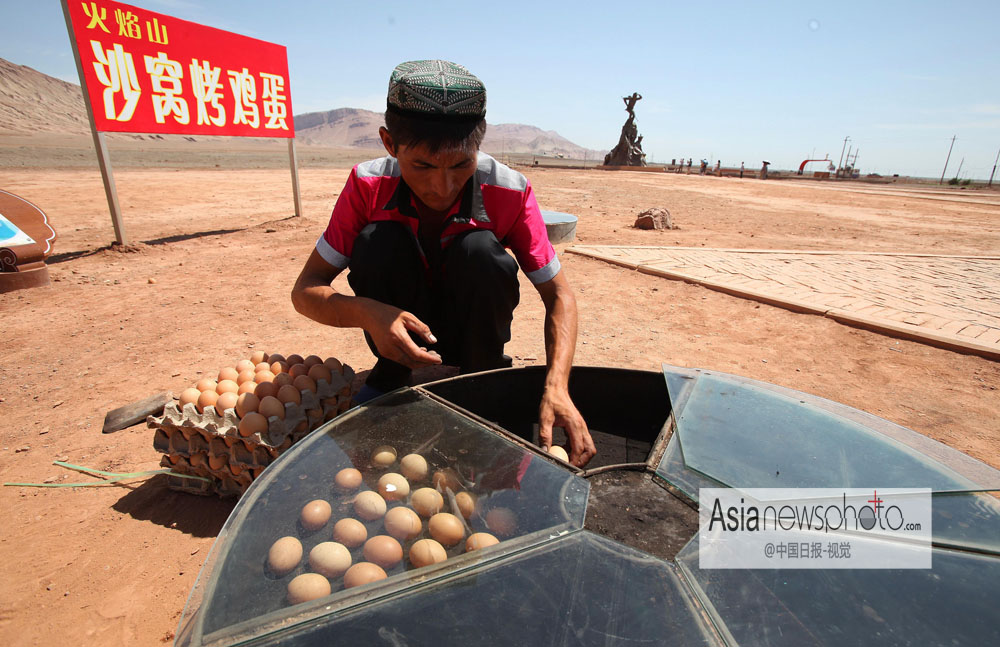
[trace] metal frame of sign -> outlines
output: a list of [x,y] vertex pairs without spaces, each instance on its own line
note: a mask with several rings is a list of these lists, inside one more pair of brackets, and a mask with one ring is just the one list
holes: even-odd
[[[89,121],[113,224],[116,240],[119,245],[126,245],[128,241],[126,234],[121,208],[117,195],[116,187],[104,131],[99,130],[91,102],[84,68],[68,4],[69,0],[61,0],[66,25],[83,91],[84,101]],[[292,182],[295,216],[301,216],[302,210],[294,132],[288,139],[288,153]]]

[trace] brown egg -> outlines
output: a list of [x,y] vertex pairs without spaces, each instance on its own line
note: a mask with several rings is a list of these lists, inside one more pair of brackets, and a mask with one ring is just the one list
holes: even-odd
[[228,380],[231,381],[236,381],[239,372],[232,367],[225,367],[219,371],[218,377],[218,381],[220,382]]
[[308,530],[313,531],[320,529],[329,521],[332,513],[332,507],[326,500],[318,499],[309,502],[303,508],[300,515],[300,521],[303,527]]
[[385,535],[377,535],[365,541],[363,552],[365,559],[385,569],[391,568],[400,562],[403,557],[403,551],[399,542],[392,537]]
[[309,429],[307,420],[302,420],[296,425],[294,429],[294,433],[299,434],[303,434]]
[[230,471],[233,476],[239,476],[243,473],[244,469],[243,467],[232,463],[228,465]]
[[243,359],[238,361],[235,367],[237,372],[240,373],[247,371],[255,372],[255,368],[256,362],[250,361],[252,360]]
[[325,577],[317,573],[304,573],[297,576],[290,581],[287,588],[287,598],[289,603],[293,605],[324,597],[330,595],[332,589],[329,580]]
[[436,471],[432,478],[433,487],[442,492],[447,488],[452,490],[452,492],[458,492],[461,488],[461,482],[456,471],[451,468],[447,468]]
[[569,457],[566,451],[562,446],[556,445],[551,445],[549,449],[548,453],[553,456],[567,462],[569,461]]
[[207,459],[205,454],[199,452],[191,455],[189,460],[191,465],[197,467],[202,467],[206,465]]
[[211,409],[215,404],[219,396],[215,391],[202,391],[199,396],[198,400],[196,404],[197,408],[200,413],[204,413],[206,409]]
[[313,393],[317,393],[317,386],[315,381],[307,375],[301,375],[293,379],[293,386],[301,392],[309,391]]
[[263,351],[258,350],[253,352],[249,360],[255,365],[265,361],[267,358],[267,354]]
[[278,353],[274,353],[269,355],[266,361],[272,363],[278,361],[286,361],[286,358],[282,354]]
[[269,381],[267,382],[258,383],[254,391],[259,400],[269,396],[273,397],[277,395],[278,387]]
[[316,355],[309,355],[302,361],[307,367],[311,367],[318,364],[323,364],[323,359]]
[[286,536],[276,541],[269,550],[268,557],[268,565],[272,572],[279,576],[282,576],[292,571],[300,563],[303,552],[303,548],[301,543],[297,538],[290,536]]
[[398,506],[388,510],[384,518],[384,527],[389,535],[402,542],[408,541],[418,536],[423,530],[422,523],[420,517],[410,509],[404,506]]
[[395,501],[404,500],[409,496],[410,490],[409,484],[405,478],[400,474],[394,473],[386,473],[380,477],[377,483],[377,490],[382,497],[387,501]]
[[362,481],[362,475],[360,471],[354,468],[344,468],[335,475],[335,483],[341,490],[349,491],[357,489],[360,485]]
[[333,357],[329,357],[323,362],[333,373],[343,374],[343,366],[341,362],[337,359]]
[[364,524],[354,518],[346,517],[341,519],[334,525],[333,532],[333,538],[338,542],[350,548],[353,548],[361,545],[367,540],[367,530]]
[[302,356],[298,354],[290,354],[285,361],[289,366],[297,364],[301,364],[304,361]]
[[455,500],[458,507],[462,515],[466,519],[470,519],[475,510],[476,500],[475,496],[467,492],[461,492],[456,495]]
[[409,553],[409,561],[417,568],[445,561],[448,557],[444,547],[439,543],[432,539],[422,539],[415,542],[411,547]]
[[283,373],[287,373],[289,366],[286,362],[280,361],[275,361],[270,364],[270,371],[276,375]]
[[387,577],[385,571],[377,565],[367,562],[360,562],[350,567],[344,576],[344,587],[347,589],[384,579]]
[[309,428],[316,429],[323,420],[323,413],[322,409],[315,408],[317,409],[310,409],[306,411],[307,417],[309,424]]
[[280,387],[292,384],[292,379],[290,375],[286,373],[279,373],[275,375],[273,383],[280,388]]
[[268,396],[260,399],[260,403],[258,407],[258,412],[268,418],[275,416],[283,420],[285,417],[285,408],[283,403],[275,397]]
[[447,513],[439,513],[432,516],[428,523],[428,530],[433,538],[445,546],[453,546],[463,539],[465,535],[465,530],[461,520],[453,514]]
[[497,507],[488,511],[485,519],[487,527],[491,530],[502,536],[510,536],[515,532],[517,525],[517,519],[513,512],[507,508],[501,507]]
[[325,381],[329,384],[332,380],[332,374],[329,368],[321,363],[317,363],[310,367],[308,371],[308,376],[317,382],[321,380]]
[[254,381],[248,381],[240,384],[237,394],[241,395],[245,393],[254,393],[256,389],[257,385]]
[[217,384],[215,380],[206,377],[198,381],[195,388],[198,388],[201,392],[208,391],[215,391]]
[[255,365],[254,369],[255,373],[263,371],[270,371],[270,364],[266,362],[262,362]]
[[277,398],[283,403],[288,403],[301,404],[301,395],[298,389],[297,389],[291,384],[285,384],[278,389]]
[[372,521],[383,517],[386,511],[386,502],[377,492],[371,491],[365,491],[358,494],[354,500],[354,507],[358,516],[366,520]]
[[380,468],[386,468],[394,463],[397,455],[396,451],[393,447],[386,445],[377,446],[372,453],[371,459],[374,466]]
[[189,387],[182,391],[179,397],[178,405],[182,410],[186,404],[194,404],[196,405],[201,393],[197,388]]
[[321,542],[310,551],[308,559],[311,568],[317,573],[329,578],[337,578],[344,574],[353,561],[350,551],[342,544],[335,542]]
[[228,462],[228,458],[227,455],[221,455],[221,456],[212,454],[208,458],[208,462],[211,469],[216,470],[221,470],[225,468]]
[[246,370],[239,373],[236,379],[237,384],[241,386],[246,383],[254,380],[255,375],[255,371],[251,370]]
[[470,535],[466,542],[466,552],[476,550],[497,544],[499,543],[499,540],[494,536],[488,533],[481,532]]
[[216,388],[216,392],[220,395],[227,392],[238,393],[239,385],[233,380],[223,380],[218,382]]
[[308,373],[308,367],[301,363],[297,363],[290,366],[288,373],[293,378],[309,374]]
[[262,371],[258,371],[255,373],[254,380],[258,385],[265,382],[271,382],[274,380],[275,374],[269,370],[264,370]]
[[219,396],[215,404],[216,410],[220,416],[223,416],[226,410],[235,408],[237,403],[238,398],[237,393],[227,392],[220,395]]
[[425,487],[414,491],[411,497],[410,503],[414,510],[421,516],[427,518],[439,512],[443,507],[444,503],[443,496],[438,492],[431,488]]
[[253,393],[243,393],[237,397],[236,408],[237,413],[241,418],[252,412],[257,412],[259,407],[260,401]]
[[400,459],[400,471],[409,481],[420,481],[427,477],[428,470],[428,465],[424,457],[418,454],[409,454]]
[[268,421],[262,414],[255,412],[249,412],[243,416],[238,426],[239,434],[243,437],[249,437],[256,433],[259,434],[265,434],[268,430]]

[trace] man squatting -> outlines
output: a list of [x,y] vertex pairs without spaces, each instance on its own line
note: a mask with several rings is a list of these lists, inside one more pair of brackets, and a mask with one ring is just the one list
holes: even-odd
[[[291,293],[297,312],[328,326],[361,328],[377,360],[356,400],[365,400],[409,384],[412,369],[442,363],[459,366],[463,374],[512,365],[503,351],[519,296],[518,265],[544,301],[547,372],[539,412],[540,443],[547,449],[551,446],[553,425],[565,428],[570,444],[570,462],[583,467],[597,452],[586,424],[569,395],[568,383],[577,336],[576,301],[549,239],[529,180],[479,150],[486,130],[486,93],[482,82],[464,67],[444,60],[406,62],[397,66],[390,77],[385,124],[378,133],[389,156],[355,165],[333,210],[327,229],[319,238]],[[355,297],[336,292],[330,284],[345,268]]]

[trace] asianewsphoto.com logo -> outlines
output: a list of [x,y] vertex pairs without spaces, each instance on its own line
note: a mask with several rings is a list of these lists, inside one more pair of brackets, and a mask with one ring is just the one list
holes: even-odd
[[699,491],[700,507],[699,560],[701,568],[931,568],[931,494],[929,489],[880,489],[786,488],[752,489],[706,488]]
[[859,507],[848,503],[848,495],[843,491],[840,504],[765,504],[762,509],[758,502],[748,505],[744,497],[740,497],[739,506],[731,506],[724,510],[720,497],[714,500],[708,531],[716,530],[757,532],[771,530],[811,530],[819,532],[842,531],[870,531],[874,530],[889,531],[921,531],[921,523],[906,523],[901,506],[894,504],[886,505],[884,500],[878,496],[878,491],[874,489],[866,504]]

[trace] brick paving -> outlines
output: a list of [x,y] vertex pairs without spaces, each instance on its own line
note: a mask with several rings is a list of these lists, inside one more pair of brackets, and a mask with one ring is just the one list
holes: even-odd
[[568,251],[637,269],[645,273],[697,283],[713,289],[799,311],[824,315],[844,323],[1000,360],[1000,257],[953,256],[844,252],[818,252],[710,249],[705,248],[574,245]]

